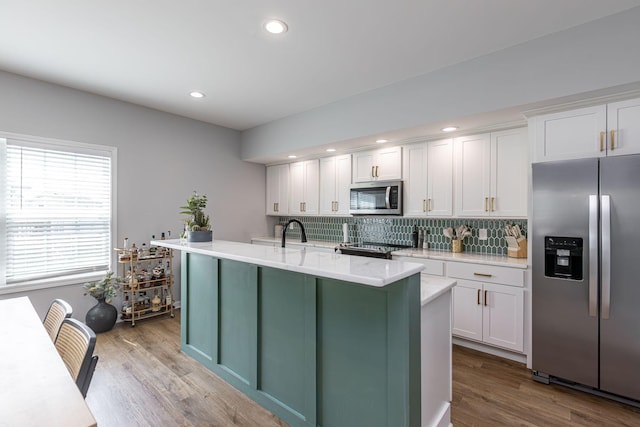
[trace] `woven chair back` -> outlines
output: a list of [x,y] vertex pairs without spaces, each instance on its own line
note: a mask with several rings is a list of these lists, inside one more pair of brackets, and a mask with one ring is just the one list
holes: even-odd
[[44,326],[52,341],[55,342],[57,336],[60,328],[65,318],[70,318],[72,314],[72,308],[68,303],[60,299],[55,299],[52,303],[44,319]]

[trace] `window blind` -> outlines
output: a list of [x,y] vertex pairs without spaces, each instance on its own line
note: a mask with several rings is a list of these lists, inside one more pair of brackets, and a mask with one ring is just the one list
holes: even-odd
[[18,141],[7,140],[5,156],[4,208],[5,220],[5,276],[7,284],[17,284],[25,281],[58,277],[73,274],[108,270],[110,261],[111,223],[111,156],[87,153],[87,149],[53,149],[23,144]]

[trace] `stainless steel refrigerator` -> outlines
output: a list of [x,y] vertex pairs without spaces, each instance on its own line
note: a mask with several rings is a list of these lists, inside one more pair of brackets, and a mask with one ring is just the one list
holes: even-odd
[[532,364],[535,379],[544,382],[559,382],[589,391],[640,401],[640,155],[624,156],[533,164],[532,319]]

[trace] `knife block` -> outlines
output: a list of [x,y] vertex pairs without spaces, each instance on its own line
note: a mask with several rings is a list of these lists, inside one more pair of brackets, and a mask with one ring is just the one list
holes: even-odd
[[508,257],[519,258],[527,258],[527,239],[522,237],[516,241],[518,246],[519,247],[508,247],[507,253]]

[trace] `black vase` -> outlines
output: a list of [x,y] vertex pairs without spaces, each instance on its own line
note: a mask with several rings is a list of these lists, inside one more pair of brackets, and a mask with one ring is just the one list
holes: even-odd
[[187,241],[190,242],[211,242],[213,237],[212,235],[213,231],[211,230],[205,230],[203,231],[187,231]]
[[96,333],[106,332],[113,328],[117,319],[117,310],[113,305],[106,303],[104,298],[101,298],[96,305],[91,308],[87,313],[85,319],[86,324]]

